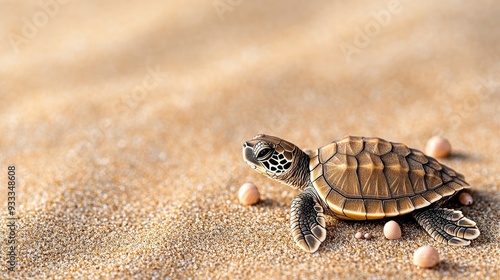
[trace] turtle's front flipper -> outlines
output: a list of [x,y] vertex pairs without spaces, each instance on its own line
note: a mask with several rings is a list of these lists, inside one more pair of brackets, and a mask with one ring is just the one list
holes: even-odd
[[294,240],[299,247],[308,252],[312,253],[316,251],[321,243],[326,239],[326,233],[324,213],[323,208],[315,196],[309,188],[305,192],[295,197],[291,205],[291,211],[290,215],[291,221],[291,229]]
[[460,245],[464,246],[470,244],[470,240],[477,238],[480,234],[475,222],[463,216],[462,212],[451,209],[441,208],[434,208],[421,211],[416,211],[413,215],[419,224],[436,240],[442,243],[453,245]]

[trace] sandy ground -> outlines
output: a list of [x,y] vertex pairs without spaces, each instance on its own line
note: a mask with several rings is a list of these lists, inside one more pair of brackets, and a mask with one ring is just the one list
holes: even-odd
[[[190,1],[159,4],[153,1],[43,1],[1,1],[0,6],[0,114],[1,251],[0,278],[84,278],[321,279],[347,278],[398,279],[498,279],[500,272],[500,156],[500,55],[500,4],[496,1],[366,1],[362,3],[344,1],[248,1]],[[426,140],[437,133],[449,138],[454,148],[454,156],[441,161],[466,175],[475,203],[467,207],[452,201],[451,206],[475,221],[483,234],[468,247],[451,247],[436,243],[410,218],[397,219],[403,230],[402,240],[388,241],[382,235],[384,221],[354,223],[327,219],[328,238],[315,254],[307,254],[294,245],[289,229],[289,208],[296,191],[261,176],[246,166],[241,157],[241,143],[259,133],[275,134],[305,148],[316,148],[347,135],[377,136],[423,150]],[[16,167],[17,265],[11,273],[5,257],[8,252],[7,174],[10,164]],[[424,244],[436,247],[442,260],[435,269],[419,269],[411,263],[413,251]],[[262,201],[253,207],[240,205],[236,196],[240,184],[254,181],[262,193]],[[373,232],[373,240],[355,240],[356,231]]]

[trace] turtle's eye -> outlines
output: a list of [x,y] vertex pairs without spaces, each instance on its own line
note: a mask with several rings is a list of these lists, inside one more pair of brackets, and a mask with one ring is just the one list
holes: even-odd
[[272,152],[272,149],[270,148],[265,148],[261,150],[260,150],[257,155],[257,159],[260,160],[264,160],[271,156]]

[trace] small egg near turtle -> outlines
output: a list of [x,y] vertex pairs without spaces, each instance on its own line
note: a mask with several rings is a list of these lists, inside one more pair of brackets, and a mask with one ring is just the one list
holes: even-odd
[[260,194],[258,189],[257,186],[251,183],[244,183],[240,188],[238,193],[238,197],[241,203],[247,205],[252,205],[257,203],[260,199]]
[[445,138],[440,136],[434,136],[427,141],[425,148],[425,153],[430,156],[432,157],[439,158],[443,158],[449,156],[451,153],[451,145],[449,141]]
[[364,236],[365,239],[371,239],[372,238],[372,234],[370,233],[365,233]]
[[361,232],[357,232],[355,235],[356,240],[357,239],[359,239],[363,238],[363,234]]
[[418,266],[424,268],[431,268],[437,265],[439,261],[439,254],[436,249],[430,246],[422,246],[415,251],[413,257],[413,263]]
[[471,195],[470,194],[466,192],[461,192],[458,198],[460,203],[464,205],[471,205],[473,203],[473,199]]
[[384,232],[384,236],[388,239],[393,240],[401,238],[401,229],[398,223],[394,221],[391,220],[385,224],[383,231]]

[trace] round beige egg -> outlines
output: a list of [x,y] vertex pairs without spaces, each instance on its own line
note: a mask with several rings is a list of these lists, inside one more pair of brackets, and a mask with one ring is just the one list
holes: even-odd
[[401,238],[401,229],[398,223],[394,221],[391,220],[386,223],[383,230],[384,234],[384,236],[388,239],[393,240]]
[[425,153],[430,156],[432,157],[439,158],[443,158],[449,156],[451,153],[451,145],[449,141],[445,138],[440,136],[434,136],[427,141],[425,148]]
[[418,266],[424,268],[431,268],[437,265],[439,261],[439,254],[436,249],[430,246],[422,246],[415,251],[413,257],[413,263]]
[[245,205],[252,205],[257,203],[260,199],[260,194],[258,189],[257,186],[251,183],[244,183],[240,188],[238,193],[238,197],[240,202]]
[[473,199],[471,195],[470,194],[466,192],[461,192],[458,198],[460,203],[464,205],[471,205],[473,203]]

